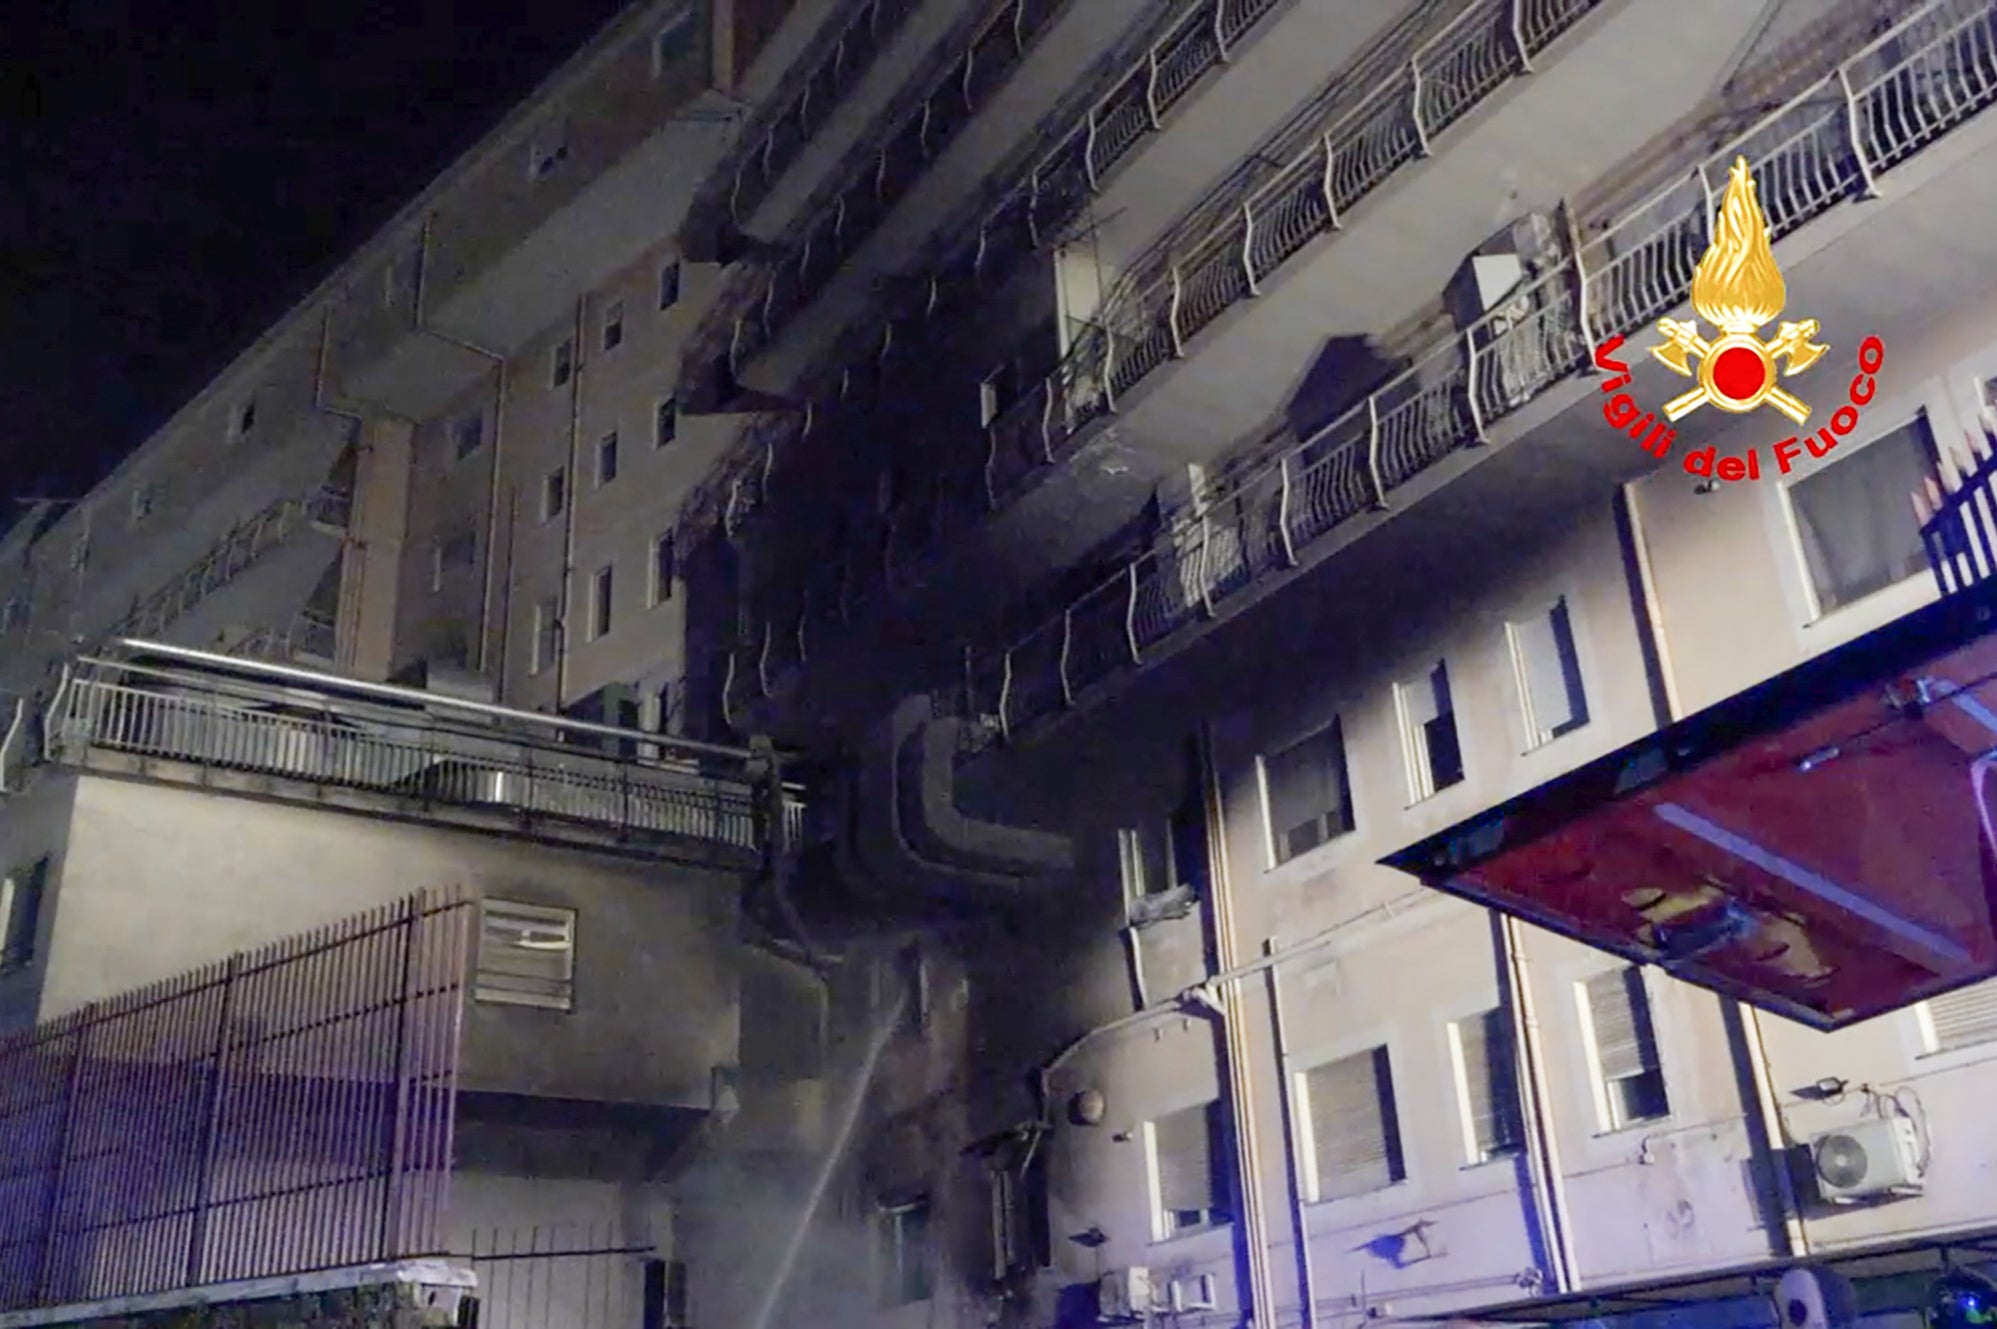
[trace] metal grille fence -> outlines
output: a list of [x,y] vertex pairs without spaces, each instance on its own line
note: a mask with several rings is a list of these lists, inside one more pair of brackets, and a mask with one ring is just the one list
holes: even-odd
[[670,1329],[683,1323],[684,1279],[682,1267],[658,1259],[651,1241],[627,1234],[622,1223],[608,1220],[517,1228],[485,1228],[472,1232],[470,1256],[479,1286],[481,1329]]
[[0,1042],[0,1300],[0,1310],[74,1303],[434,1253],[447,1198],[462,994],[469,952],[471,900],[458,892],[427,893],[97,1004]]

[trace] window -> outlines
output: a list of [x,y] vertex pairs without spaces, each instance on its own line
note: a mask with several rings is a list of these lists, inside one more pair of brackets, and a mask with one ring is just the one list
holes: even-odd
[[667,532],[656,537],[653,543],[648,601],[654,608],[672,599],[677,574],[676,559],[676,541],[674,532]]
[[28,868],[11,872],[0,880],[0,971],[26,966],[33,960],[38,940],[41,909],[50,860],[44,856]]
[[672,308],[678,303],[681,293],[681,265],[677,259],[664,264],[659,271],[658,284],[658,308],[662,311]]
[[1154,1196],[1154,1239],[1162,1241],[1186,1232],[1227,1223],[1231,1220],[1225,1180],[1229,1173],[1223,1155],[1225,1136],[1219,1102],[1208,1102],[1145,1123],[1144,1139]]
[[1450,1024],[1450,1044],[1462,1109],[1467,1162],[1474,1164],[1513,1155],[1524,1146],[1524,1125],[1511,1013],[1499,1008]]
[[549,473],[544,479],[541,508],[542,521],[550,521],[562,515],[566,502],[566,473],[564,469],[558,469]]
[[537,674],[554,663],[556,659],[560,618],[558,600],[551,596],[545,597],[536,604],[533,613],[532,654],[529,667],[530,674]]
[[676,400],[669,397],[658,403],[655,412],[655,446],[663,447],[676,439],[677,429],[677,407]]
[[881,1214],[881,1300],[888,1308],[927,1301],[931,1297],[929,1203],[925,1197],[902,1204],[884,1207]]
[[1603,1131],[1613,1131],[1668,1116],[1669,1105],[1659,1059],[1648,996],[1641,970],[1632,966],[1601,974],[1581,985],[1581,1013],[1597,1071],[1598,1103]]
[[433,546],[432,591],[440,591],[447,574],[473,566],[476,562],[477,541],[474,532],[462,532],[447,538],[436,541]]
[[607,306],[602,314],[601,345],[602,349],[607,352],[615,349],[622,343],[623,335],[625,307],[623,301],[614,301]]
[[1925,414],[1788,487],[1787,492],[1795,517],[1806,570],[1820,613],[1827,613],[1926,571],[1928,563],[1908,497],[1934,475],[1938,455]]
[[130,502],[130,524],[135,527],[144,523],[152,514],[156,508],[162,486],[157,482],[148,482],[140,485],[132,491]]
[[1406,1174],[1388,1051],[1383,1045],[1297,1074],[1298,1092],[1309,1198],[1320,1201],[1344,1198],[1372,1192],[1404,1180]]
[[1206,883],[1207,851],[1203,790],[1196,786],[1172,813],[1137,827],[1118,831],[1121,864],[1129,921],[1139,923],[1161,915],[1151,912],[1176,901],[1188,902]]
[[682,58],[691,48],[696,29],[693,10],[686,9],[669,21],[655,36],[652,45],[653,69],[654,78],[661,76]]
[[1589,715],[1567,604],[1564,596],[1541,614],[1507,626],[1530,747],[1536,748],[1586,724]]
[[575,911],[487,898],[482,903],[482,924],[474,993],[479,1001],[569,1011],[574,1006],[574,975]]
[[574,347],[572,339],[564,339],[555,346],[551,354],[550,384],[552,388],[560,388],[568,384],[572,379],[574,370]]
[[590,634],[592,640],[605,636],[611,629],[612,619],[614,584],[614,569],[607,565],[597,570],[592,579]]
[[568,126],[564,123],[556,123],[545,128],[530,142],[528,152],[528,172],[530,180],[539,181],[553,174],[569,157]]
[[453,453],[457,460],[464,460],[478,451],[482,445],[484,420],[483,413],[472,413],[451,421],[449,432]]
[[600,488],[614,481],[617,475],[619,437],[617,431],[613,430],[604,435],[599,441],[597,448],[596,485]]
[[1397,686],[1397,701],[1401,715],[1411,801],[1417,803],[1461,781],[1465,776],[1445,663],[1439,661],[1423,679]]
[[239,403],[232,412],[230,424],[231,438],[240,439],[247,437],[255,427],[257,416],[256,398],[252,396]]
[[1997,1041],[1997,979],[1964,987],[1922,1003],[1918,1009],[1926,1049],[1929,1053],[1951,1051]]
[[1261,765],[1273,863],[1280,865],[1354,829],[1355,823],[1341,722],[1335,722],[1274,755],[1263,757]]
[[1052,1267],[1051,1227],[1046,1150],[1036,1139],[1021,1146],[1028,1153],[1022,1166],[1009,1159],[1000,1159],[992,1174],[993,1277],[1001,1280],[1015,1273]]

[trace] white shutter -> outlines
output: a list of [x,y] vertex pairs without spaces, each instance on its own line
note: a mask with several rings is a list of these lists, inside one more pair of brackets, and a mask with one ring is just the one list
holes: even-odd
[[1208,1105],[1201,1105],[1160,1118],[1151,1124],[1157,1161],[1160,1206],[1168,1218],[1179,1213],[1205,1214],[1216,1207],[1213,1146]]
[[1645,1031],[1639,1025],[1648,1013],[1641,1010],[1632,995],[1632,986],[1641,982],[1641,973],[1631,967],[1598,975],[1587,982],[1586,992],[1595,1038],[1595,1050],[1604,1080],[1611,1083],[1641,1074],[1648,1069]]
[[1305,1090],[1314,1145],[1317,1199],[1332,1199],[1375,1191],[1401,1179],[1398,1141],[1391,1138],[1391,1084],[1384,1047],[1349,1056],[1305,1073]]
[[1928,1020],[1932,1034],[1932,1051],[1944,1051],[1997,1041],[1997,981],[1987,981],[1962,988],[1926,1003]]

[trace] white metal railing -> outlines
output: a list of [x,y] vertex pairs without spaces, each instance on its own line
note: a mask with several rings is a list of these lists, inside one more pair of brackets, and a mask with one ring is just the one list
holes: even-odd
[[246,658],[281,662],[307,657],[331,662],[336,656],[337,625],[333,616],[302,609],[283,629],[262,629],[252,633],[230,650],[229,654]]
[[155,636],[205,598],[221,589],[301,529],[314,526],[344,532],[351,516],[352,491],[344,486],[321,485],[304,497],[288,497],[277,501],[237,525],[215,542],[200,559],[151,595],[143,598],[107,633],[111,636]]
[[16,793],[22,788],[23,772],[33,758],[30,741],[31,713],[26,697],[15,696],[0,702],[6,718],[4,737],[0,737],[0,794]]
[[[1322,117],[1305,150],[1226,213],[1221,226],[1188,250],[1173,250],[1159,283],[1080,336],[1062,365],[986,427],[983,472],[946,495],[877,516],[859,543],[886,552],[840,577],[839,618],[849,617],[860,602],[888,591],[897,568],[922,566],[926,553],[1015,499],[1034,475],[1066,462],[1084,431],[1115,411],[1117,397],[1161,365],[1184,354],[1189,341],[1318,235],[1337,228],[1348,211],[1401,167],[1427,152],[1435,139],[1595,9],[1602,0],[1467,0],[1447,21],[1430,29],[1404,25],[1359,60],[1356,70],[1384,70],[1378,78],[1320,103]],[[1189,8],[1200,24],[1179,24],[1043,164],[1031,184],[987,217],[985,235],[1025,231],[1032,240],[1081,207],[1116,157],[1102,157],[1105,126],[1122,121],[1115,109],[1174,68],[1167,108],[1276,4],[1276,0],[1196,0]],[[782,448],[805,440],[821,413],[765,419],[750,432],[748,456],[729,477],[728,531],[732,534],[762,509]],[[839,394],[866,398],[878,373],[878,363],[843,377]],[[833,593],[816,587],[796,592],[800,615]],[[1060,205],[1046,220],[1012,214],[1044,205]],[[1212,45],[1190,39],[1172,46],[1182,31],[1206,34]],[[1184,54],[1157,63],[1167,47]]]
[[973,713],[995,716],[1001,737],[1072,704],[1077,694],[1122,669],[1142,665],[1147,650],[1215,615],[1252,583],[1297,565],[1300,552],[1352,518],[1384,506],[1392,492],[1460,448],[1479,442],[1485,427],[1587,366],[1593,342],[1614,332],[1634,332],[1684,302],[1708,236],[1716,190],[1735,156],[1748,157],[1773,234],[1789,235],[1842,200],[1871,193],[1879,177],[1997,101],[1997,7],[1988,0],[1928,0],[1838,65],[1835,72],[1632,210],[1517,298],[1432,351],[1353,410],[1307,439],[1289,438],[1200,511],[1181,514],[1164,539],[1055,618],[993,658],[972,661],[966,701]]
[[[357,707],[293,687],[260,689],[194,671],[153,669],[88,658],[75,662],[57,689],[44,720],[44,756],[55,763],[81,764],[94,752],[110,752],[187,764],[204,780],[217,771],[261,775],[311,791],[330,787],[394,797],[427,806],[499,811],[530,818],[543,830],[574,822],[628,834],[677,837],[759,852],[766,846],[756,778],[745,760],[727,771],[712,762],[665,755],[665,739],[649,744],[641,734],[609,742],[625,751],[610,754],[530,736],[522,728],[557,721],[523,714],[518,725],[452,723],[427,710]],[[804,804],[796,786],[784,787],[782,820],[789,844],[803,840]]]
[[744,224],[834,113],[835,108],[853,91],[918,7],[918,0],[862,0],[834,38],[821,44],[817,59],[793,67],[769,102],[775,108],[730,154],[713,178],[725,194],[726,214],[738,225]]
[[1352,518],[1384,506],[1392,492],[1454,452],[1479,441],[1486,427],[1586,366],[1593,343],[1613,332],[1632,332],[1685,302],[1726,168],[1736,155],[1748,157],[1774,235],[1788,235],[1843,200],[1871,193],[1879,177],[1997,101],[1997,7],[1988,0],[1928,0],[1839,63],[1835,71],[1687,172],[1682,172],[1493,314],[1443,342],[1351,411],[1305,439],[1285,434],[1259,441],[1228,483],[1196,509],[1177,513],[1158,543],[1011,648],[969,661],[964,707],[996,718],[991,730],[1003,736],[1072,704],[1080,693],[1121,670],[1137,666],[1160,644],[1223,611],[1251,582],[1295,566],[1304,550]]
[[771,341],[787,319],[815,297],[949,144],[1072,0],[988,0],[983,16],[941,47],[919,99],[848,160],[843,187],[815,210],[783,257],[717,306],[694,340],[704,347],[726,342],[730,366],[736,372]]

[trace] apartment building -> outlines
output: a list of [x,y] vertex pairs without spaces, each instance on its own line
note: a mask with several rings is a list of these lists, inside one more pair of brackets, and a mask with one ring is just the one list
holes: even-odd
[[[667,1185],[696,1321],[752,1328],[800,1317],[883,1324],[1334,1323],[1376,1319],[1765,1323],[1765,1271],[1798,1258],[1850,1263],[1870,1315],[1906,1313],[1925,1277],[1993,1229],[1979,1123],[1997,1007],[1962,962],[1879,1017],[1831,1033],[1735,999],[1778,992],[1595,936],[1548,907],[1529,922],[1466,898],[1414,853],[1753,688],[1800,691],[1804,672],[1942,615],[1911,491],[1965,468],[1955,444],[1997,400],[1997,323],[1984,310],[1997,11],[1981,0],[1427,0],[1335,5],[1317,0],[800,0],[796,5],[634,8],[91,497],[9,534],[8,687],[49,702],[48,667],[108,634],[279,659],[582,726],[642,764],[671,742],[764,740],[809,757],[830,843],[787,858],[753,900],[789,959],[744,949],[737,1074]],[[1835,447],[1777,456],[1772,412],[1684,414],[1662,460],[1605,417],[1595,350],[1622,335],[1630,396],[1653,413],[1685,387],[1647,348],[1685,304],[1744,158],[1786,287],[1785,319],[1814,319],[1828,358],[1794,385],[1823,423],[1856,402]],[[697,944],[677,923],[633,921],[636,986]],[[1754,481],[1717,465],[1759,449]]]

